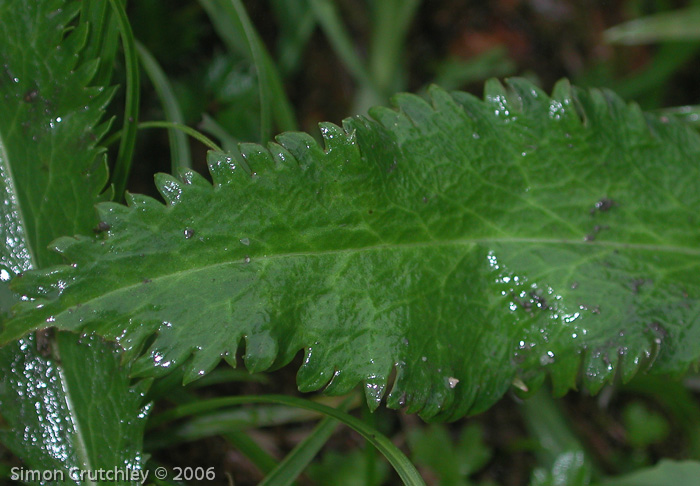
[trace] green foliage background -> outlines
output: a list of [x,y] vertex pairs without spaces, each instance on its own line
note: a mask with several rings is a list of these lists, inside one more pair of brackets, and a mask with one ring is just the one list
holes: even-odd
[[[465,56],[455,44],[426,70],[410,53],[435,14],[458,11],[458,3],[368,2],[365,10],[329,1],[270,2],[266,13],[237,0],[130,4],[127,18],[123,2],[45,2],[34,6],[8,0],[1,3],[0,149],[3,185],[3,339],[0,397],[3,442],[15,453],[2,462],[7,477],[19,458],[29,467],[98,469],[116,464],[152,473],[158,465],[178,465],[176,443],[218,435],[267,476],[261,484],[291,484],[328,443],[307,477],[322,484],[328,474],[361,484],[495,484],[654,484],[675,474],[677,484],[695,484],[697,463],[665,462],[627,477],[609,478],[651,464],[658,458],[696,459],[699,410],[687,368],[697,362],[697,175],[698,136],[690,127],[698,112],[692,105],[649,115],[608,91],[573,90],[564,82],[550,96],[535,85],[553,82],[522,64],[516,49],[504,50],[497,36],[523,35],[518,27],[462,35],[489,48]],[[697,49],[692,32],[695,9],[664,14],[608,31],[608,39],[626,42],[688,40],[643,53],[647,63],[631,76],[609,70],[616,58],[608,55],[565,73],[581,82],[606,85],[652,109],[658,107]],[[267,145],[274,133],[302,126],[314,132],[306,103],[320,89],[302,81],[306,71],[339,72],[325,88],[349,83],[353,96],[334,94],[340,117],[386,103],[394,92],[434,80],[452,89],[495,75],[525,74],[531,81],[487,82],[484,100],[431,88],[429,95],[395,97],[399,111],[374,107],[366,116],[321,126],[321,137],[287,133]],[[351,392],[360,381],[372,410],[389,390],[388,404],[430,418],[453,420],[488,408],[509,389],[532,396],[520,406],[511,401],[497,405],[514,411],[521,438],[489,443],[500,429],[485,414],[476,425],[426,428],[383,410],[357,419],[342,411],[359,407]],[[216,366],[221,357],[235,365],[238,352],[251,372],[279,368],[293,360],[300,347],[306,351],[297,379],[301,389],[350,396],[333,409],[287,397],[258,398],[246,374]],[[286,404],[329,415],[280,462],[247,429],[310,419],[287,412]],[[331,450],[338,419],[365,437],[365,451],[339,459]],[[588,412],[551,400],[548,390],[536,393],[549,376],[555,396],[577,386],[602,397]],[[148,197],[127,195],[128,206],[95,202],[120,198],[123,186],[153,191],[140,177],[157,169],[174,173],[157,176],[156,185],[166,205]],[[494,10],[505,19],[519,11],[531,20],[543,16],[564,26],[578,8],[547,12],[502,4]],[[189,168],[203,162],[202,145],[186,141],[181,129],[215,150],[207,159],[214,186]],[[622,429],[622,452],[604,458],[590,444],[609,441],[616,426]],[[590,411],[613,422],[592,433],[574,424]],[[137,127],[168,127],[168,152],[156,131],[136,142]],[[519,449],[527,459],[507,474],[497,472],[506,454],[517,458]],[[686,378],[686,384],[659,378],[632,377],[648,369]],[[307,61],[325,49],[338,64],[330,69]],[[13,343],[28,331],[52,326],[81,333],[31,334]],[[280,405],[233,410],[228,407],[262,400]],[[257,475],[233,468],[237,481],[255,483]],[[148,420],[145,449],[140,444],[151,404],[163,406]],[[195,124],[224,147],[225,153],[212,141],[182,123]],[[112,189],[106,188],[105,160],[112,160]],[[138,59],[154,91],[140,81]],[[109,158],[100,147],[121,141]],[[121,31],[125,58],[118,56],[117,35]],[[121,352],[92,334],[118,341]],[[276,49],[267,28],[277,26]],[[137,123],[164,115],[168,122]],[[399,476],[387,475],[384,457]],[[68,266],[47,245],[54,242]],[[287,97],[294,83],[302,94]],[[619,11],[640,9],[631,1]]]

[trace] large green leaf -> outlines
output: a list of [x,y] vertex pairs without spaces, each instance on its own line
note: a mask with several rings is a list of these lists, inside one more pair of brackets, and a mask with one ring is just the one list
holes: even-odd
[[[78,55],[85,40],[88,25],[80,23],[70,35],[66,34],[81,2],[1,0],[0,5],[0,231],[0,313],[4,319],[15,298],[8,290],[6,282],[12,275],[56,261],[56,255],[48,251],[47,243],[59,235],[90,231],[97,223],[93,207],[106,181],[105,163],[95,145],[105,127],[94,128],[110,95],[100,88],[86,88],[97,65],[94,61],[78,64]],[[96,484],[92,481],[73,481],[69,474],[70,468],[93,471],[99,469],[141,470],[143,463],[141,448],[145,411],[142,407],[143,387],[131,387],[127,369],[121,369],[114,347],[94,337],[79,338],[73,334],[61,333],[55,339],[45,335],[40,339],[31,336],[0,349],[0,411],[2,418],[0,440],[21,458],[29,470],[63,470],[63,480],[45,481],[41,484]]]
[[484,102],[465,94],[431,90],[432,105],[413,95],[397,96],[398,111],[382,108],[372,110],[373,121],[360,117],[345,121],[345,129],[323,123],[324,150],[308,134],[282,134],[267,149],[247,144],[241,147],[252,174],[222,154],[209,154],[213,186],[191,171],[179,179],[159,174],[156,183],[167,204],[142,196],[130,196],[128,207],[111,203],[98,207],[105,231],[98,237],[63,238],[54,244],[71,265],[26,274],[13,282],[15,290],[31,298],[6,325],[2,336],[6,341],[47,326],[99,334],[118,341],[130,356],[141,355],[133,370],[141,374],[162,374],[191,357],[186,378],[192,380],[210,371],[222,357],[234,364],[240,341],[245,341],[244,362],[253,372],[284,365],[303,347],[305,355],[298,377],[300,389],[344,393],[361,381],[373,406],[386,392],[393,369],[396,373],[387,404],[445,420],[486,409],[506,391],[516,377],[533,388],[549,373],[558,394],[581,382],[594,392],[619,373],[624,381],[653,363],[660,372],[682,372],[700,356],[700,281],[695,267],[700,261],[699,169],[700,137],[679,123],[647,117],[609,92],[575,90],[562,81],[551,97],[523,80],[511,80],[509,90],[489,82]]

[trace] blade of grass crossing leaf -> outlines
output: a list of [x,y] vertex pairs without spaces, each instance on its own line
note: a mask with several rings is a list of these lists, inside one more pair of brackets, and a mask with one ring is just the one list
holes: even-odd
[[[306,468],[326,443],[336,429],[340,422],[336,419],[331,417],[326,417],[316,426],[312,432],[289,453],[284,459],[258,486],[290,486],[294,481]],[[352,395],[340,405],[339,410],[346,412],[353,399]]]
[[411,462],[388,438],[359,419],[339,410],[312,401],[299,398],[279,395],[268,395],[264,396],[252,396],[230,397],[206,400],[191,404],[180,406],[162,413],[149,424],[154,427],[185,417],[202,413],[220,408],[237,405],[257,403],[276,403],[316,411],[337,419],[358,433],[380,451],[396,471],[406,486],[425,486],[424,482]]
[[115,200],[121,200],[125,190],[132,162],[138,122],[140,91],[138,61],[133,33],[123,6],[119,0],[109,0],[113,10],[116,15],[125,56],[126,76],[126,97],[123,129],[124,135],[121,139],[119,150],[112,179],[115,189]]
[[[166,121],[149,121],[136,124],[136,129],[159,128],[165,128],[170,130],[174,129],[185,133],[191,136],[213,150],[221,152],[222,150],[217,144],[200,132],[188,126],[177,123]],[[121,138],[124,132],[121,130],[114,133],[104,141],[104,145],[108,146],[114,143]]]
[[[167,121],[183,125],[185,125],[184,116],[167,77],[155,59],[147,49],[140,43],[136,40],[136,47],[143,67],[147,75],[150,79],[162,104],[164,113]],[[168,131],[171,154],[171,173],[176,174],[179,168],[192,168],[192,163],[189,145],[184,132],[171,128]]]

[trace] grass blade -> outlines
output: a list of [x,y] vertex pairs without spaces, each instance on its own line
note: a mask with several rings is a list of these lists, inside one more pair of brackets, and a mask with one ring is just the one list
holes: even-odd
[[355,45],[340,18],[339,12],[333,3],[327,0],[308,0],[316,17],[316,18],[330,42],[336,53],[350,73],[361,86],[362,89],[367,90],[373,93],[377,100],[381,100],[382,96],[370,74],[367,70],[364,63],[357,54],[355,50]]
[[683,41],[700,40],[700,7],[692,7],[675,11],[659,13],[624,23],[611,28],[604,32],[605,40],[610,43],[633,45],[663,41]]
[[258,84],[260,103],[260,139],[263,143],[270,140],[272,128],[271,113],[271,96],[269,92],[270,81],[269,78],[269,71],[264,65],[262,44],[243,5],[240,0],[230,0],[232,6],[241,25],[250,53],[252,60],[258,74]]
[[[157,128],[165,128],[171,130],[178,130],[191,136],[214,151],[220,152],[224,151],[217,144],[200,132],[188,126],[177,123],[166,121],[150,121],[148,122],[143,122],[136,125],[136,129]],[[104,146],[108,146],[115,142],[117,139],[121,138],[124,132],[123,129],[117,132],[116,132],[106,139],[103,144]]]
[[138,122],[140,90],[138,62],[134,37],[129,21],[123,6],[119,0],[109,0],[117,19],[125,56],[126,76],[126,102],[121,141],[112,179],[115,188],[114,197],[116,201],[122,199],[126,186],[132,162]]
[[268,474],[258,486],[288,486],[292,484],[318,453],[334,432],[339,424],[338,420],[326,416],[311,433],[288,454],[283,461],[278,464],[275,469]]
[[261,142],[269,141],[271,131],[271,121],[273,116],[278,128],[283,131],[291,131],[296,130],[296,122],[292,107],[284,91],[280,77],[271,58],[248,16],[242,3],[238,0],[200,0],[201,4],[209,16],[215,29],[223,41],[231,51],[248,57],[255,66],[258,74],[259,91],[261,106]]
[[[153,84],[162,105],[166,120],[178,124],[185,125],[184,116],[167,77],[155,59],[151,54],[142,44],[137,41],[136,46],[143,68]],[[171,173],[176,174],[179,168],[192,168],[192,163],[189,145],[184,132],[172,128],[168,129],[170,150],[171,150]]]
[[295,397],[276,395],[267,395],[265,396],[250,396],[230,397],[206,400],[177,407],[163,413],[154,419],[150,424],[154,427],[180,418],[198,414],[224,407],[246,404],[259,403],[276,403],[316,411],[337,419],[361,435],[382,453],[399,475],[406,486],[425,486],[424,482],[409,459],[386,437],[360,420],[342,411],[321,404]]
[[278,466],[278,461],[266,451],[254,440],[247,434],[242,431],[232,431],[223,435],[228,442],[251,461],[262,473],[267,474],[274,470]]
[[401,54],[407,33],[421,0],[379,0],[374,2],[373,31],[370,53],[369,67],[371,75],[380,90],[386,95],[404,88],[396,85],[399,69],[403,60]]

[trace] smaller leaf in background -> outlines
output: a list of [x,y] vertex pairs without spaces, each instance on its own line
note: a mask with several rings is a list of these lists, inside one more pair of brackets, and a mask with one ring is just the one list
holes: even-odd
[[673,442],[686,441],[688,448],[688,459],[700,459],[700,404],[690,388],[693,384],[694,378],[690,375],[686,381],[687,385],[667,377],[657,377],[646,375],[640,375],[622,388],[625,393],[631,393],[637,397],[644,396],[662,408],[663,413],[669,418],[671,423],[682,429],[675,429],[671,435]]
[[639,448],[643,448],[662,441],[669,435],[670,430],[670,426],[667,419],[659,413],[648,409],[640,400],[627,404],[623,410],[623,419],[627,433],[628,442],[633,446]]
[[389,474],[389,468],[385,461],[378,461],[375,465],[375,483],[367,484],[366,479],[368,474],[367,465],[363,451],[355,449],[349,452],[343,453],[332,451],[326,452],[322,457],[321,461],[310,465],[307,472],[309,477],[319,486],[378,486],[384,484]]
[[683,41],[700,40],[700,7],[694,6],[688,8],[659,13],[620,24],[607,30],[604,34],[606,42],[632,45],[664,41]]
[[477,472],[486,465],[491,458],[493,451],[484,443],[482,428],[477,424],[471,424],[464,427],[460,434],[459,440],[455,442],[452,438],[447,427],[443,425],[434,424],[422,428],[414,427],[408,430],[408,441],[412,454],[412,458],[415,464],[430,469],[434,475],[440,479],[440,484],[444,486],[464,486],[472,484],[469,480],[469,476]]
[[588,486],[590,483],[591,471],[589,466],[582,451],[570,451],[562,454],[557,457],[550,471],[542,469],[534,470],[531,482],[531,486]]
[[566,457],[570,457],[573,452],[580,453],[585,456],[584,447],[576,433],[572,429],[571,424],[564,412],[562,404],[552,398],[548,389],[542,387],[521,404],[523,419],[530,434],[537,444],[535,451],[539,465],[543,467],[545,471],[556,471],[558,460],[568,464]]
[[596,486],[700,486],[700,462],[694,461],[681,461],[661,460],[656,466],[640,470],[630,474],[616,478],[607,479],[595,485]]

